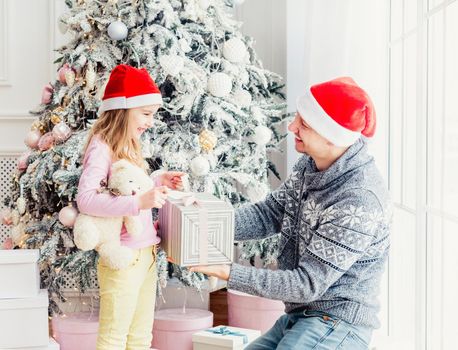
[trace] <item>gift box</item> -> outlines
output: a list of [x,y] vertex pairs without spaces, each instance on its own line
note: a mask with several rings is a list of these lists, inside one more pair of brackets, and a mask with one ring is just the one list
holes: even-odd
[[63,315],[57,315],[53,316],[52,321],[53,336],[60,345],[61,350],[95,350],[96,346],[99,322],[98,321],[98,314],[94,314],[89,312],[79,312]]
[[233,259],[234,219],[234,211],[232,205],[207,193],[188,193],[171,191],[165,205],[159,211],[159,223],[162,246],[174,263],[182,266],[224,264],[231,263]]
[[20,298],[37,297],[40,290],[40,282],[39,269],[37,263],[39,256],[39,250],[25,249],[16,249],[14,250],[0,250],[0,275],[2,279],[2,283],[0,283],[0,299],[5,298]]
[[3,350],[60,350],[60,346],[59,345],[53,338],[49,338],[49,342],[48,345],[43,347],[41,346],[35,347],[37,346],[30,347],[10,348],[0,348]]
[[205,350],[228,349],[240,350],[245,348],[250,343],[260,336],[261,334],[260,330],[256,330],[234,327],[220,326],[195,333],[192,338],[193,344],[193,350]]
[[37,296],[28,298],[0,299],[0,349],[8,349],[47,348],[49,344],[48,315],[48,294],[46,290],[41,290]]
[[213,314],[205,310],[188,308],[184,310],[183,308],[176,308],[174,309],[167,309],[156,311],[154,319],[152,347],[162,350],[192,350],[192,337],[194,333],[202,330],[207,329],[213,325]]

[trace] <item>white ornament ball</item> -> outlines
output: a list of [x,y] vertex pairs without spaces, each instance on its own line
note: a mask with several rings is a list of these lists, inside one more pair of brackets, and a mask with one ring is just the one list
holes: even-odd
[[264,200],[267,195],[269,191],[269,189],[267,185],[262,183],[249,183],[246,188],[246,193],[251,202],[255,203]]
[[59,213],[59,220],[64,226],[69,227],[73,227],[74,224],[76,220],[78,213],[77,209],[72,206],[73,205],[69,205],[63,208],[62,208],[60,212]]
[[159,60],[159,62],[164,71],[167,75],[173,76],[173,77],[178,75],[183,68],[184,64],[184,62],[183,58],[177,55],[163,55]]
[[241,39],[237,38],[232,38],[225,42],[225,43],[223,47],[223,54],[225,58],[231,62],[235,63],[239,63],[244,61],[246,56],[247,56],[247,51],[246,47],[244,43]]
[[186,39],[183,38],[178,41],[178,42],[182,51],[185,53],[187,53],[191,51],[192,49]]
[[250,106],[252,101],[252,97],[250,93],[246,90],[240,89],[235,92],[233,96],[235,101],[236,101],[237,105],[241,106],[242,108],[246,108]]
[[217,73],[213,73],[208,80],[207,86],[209,91],[213,96],[218,97],[222,97],[226,96],[231,92],[232,88],[232,79],[228,75],[224,73],[219,72]]
[[55,139],[62,142],[63,141],[67,140],[68,138],[71,134],[71,130],[69,126],[64,122],[60,122],[53,127],[52,132],[53,135]]
[[111,23],[108,27],[108,34],[111,39],[116,40],[122,40],[126,38],[128,34],[128,29],[126,25],[121,21],[116,21]]
[[199,7],[203,10],[206,11],[211,4],[211,0],[198,0]]
[[208,161],[205,157],[201,156],[197,156],[191,161],[190,166],[191,172],[196,176],[203,176],[208,174],[210,170],[210,165]]
[[260,125],[260,126],[255,127],[253,136],[252,137],[253,141],[258,145],[263,146],[270,142],[270,141],[272,137],[272,132],[268,127]]

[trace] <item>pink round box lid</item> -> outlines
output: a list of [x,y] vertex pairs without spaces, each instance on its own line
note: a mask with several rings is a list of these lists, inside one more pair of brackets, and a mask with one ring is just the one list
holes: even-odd
[[161,330],[174,330],[185,331],[200,330],[212,327],[213,323],[213,313],[206,310],[187,308],[184,313],[182,308],[175,308],[171,309],[156,310],[155,314],[154,321],[154,329]]
[[81,334],[93,333],[97,333],[99,324],[98,319],[98,313],[82,312],[80,313],[72,313],[64,315],[56,315],[52,317],[52,323],[53,331],[56,331],[64,333]]

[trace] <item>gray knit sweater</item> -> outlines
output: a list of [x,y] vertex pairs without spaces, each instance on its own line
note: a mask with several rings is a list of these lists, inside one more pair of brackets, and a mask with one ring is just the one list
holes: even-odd
[[379,306],[377,298],[381,277],[388,254],[391,215],[387,190],[372,157],[368,155],[366,142],[361,139],[353,145],[327,170],[320,172],[311,157],[303,156],[297,163],[288,179],[264,201],[244,207],[236,211],[236,240],[260,239],[279,232],[281,236],[277,270],[258,269],[237,264],[232,264],[228,288],[255,295],[284,301],[287,312],[302,309],[323,311],[353,324],[379,328],[377,316]]

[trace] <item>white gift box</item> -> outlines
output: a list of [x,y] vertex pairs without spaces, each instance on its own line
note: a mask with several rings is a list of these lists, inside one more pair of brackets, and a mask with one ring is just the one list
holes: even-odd
[[233,259],[234,227],[234,211],[232,205],[207,193],[188,193],[171,191],[165,204],[159,211],[159,223],[162,246],[174,263],[183,266],[221,264],[231,263]]
[[2,282],[0,285],[0,299],[5,298],[21,298],[36,297],[39,292],[40,282],[39,269],[37,263],[39,256],[39,250],[33,249],[17,249],[13,250],[0,250],[0,275]]
[[247,329],[234,327],[219,326],[193,334],[193,350],[206,350],[229,349],[240,350],[245,348],[250,343],[260,336],[261,332],[258,330]]
[[34,347],[36,346],[23,348],[24,347],[18,348],[0,348],[3,350],[60,350],[60,346],[53,338],[49,338],[49,343],[48,345],[43,347],[42,346]]
[[36,297],[9,299],[0,299],[0,328],[2,336],[0,336],[0,349],[24,349],[36,347],[37,348],[47,348],[49,344],[48,313],[48,294],[46,290],[41,290]]

